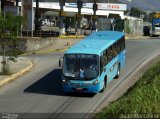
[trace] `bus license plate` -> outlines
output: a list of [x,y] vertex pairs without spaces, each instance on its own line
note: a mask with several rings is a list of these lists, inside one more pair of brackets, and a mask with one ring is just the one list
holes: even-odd
[[76,88],[76,90],[81,91],[84,89],[82,88]]

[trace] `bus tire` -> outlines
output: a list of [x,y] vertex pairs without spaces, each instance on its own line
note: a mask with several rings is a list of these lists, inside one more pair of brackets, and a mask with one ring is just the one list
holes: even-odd
[[104,82],[104,86],[107,87],[107,76],[105,76]]
[[104,83],[103,87],[100,92],[104,92],[105,89],[107,85],[107,77],[105,75],[104,81],[103,79]]
[[120,64],[118,65],[117,74],[115,78],[118,79],[120,75]]

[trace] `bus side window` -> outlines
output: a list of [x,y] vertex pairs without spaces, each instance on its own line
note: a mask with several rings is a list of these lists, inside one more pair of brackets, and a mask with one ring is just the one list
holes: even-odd
[[107,55],[108,53],[108,61],[111,61],[112,59],[112,47],[109,47],[108,50]]
[[107,54],[107,50],[106,49],[103,53],[103,63],[105,66],[108,62]]
[[118,48],[116,48],[118,55],[121,51],[121,46],[120,48],[121,44],[120,46],[120,40],[116,42],[116,47]]
[[121,51],[123,51],[125,48],[125,43],[124,38],[123,36],[120,40]]
[[100,56],[100,73],[104,72],[103,71],[103,56]]
[[116,45],[116,44],[117,43],[113,44],[112,49],[112,53],[114,58],[117,54]]
[[118,40],[116,43],[116,49],[118,54],[119,54],[121,50],[120,45]]
[[125,50],[125,40],[124,35],[122,40],[123,42],[123,46]]

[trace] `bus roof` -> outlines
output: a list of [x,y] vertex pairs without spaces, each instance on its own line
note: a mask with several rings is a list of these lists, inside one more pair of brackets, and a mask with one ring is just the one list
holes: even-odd
[[64,53],[67,54],[71,54],[75,53],[84,54],[95,54],[100,55],[102,51],[103,51],[119,39],[124,36],[124,33],[123,32],[113,31],[99,31],[97,32],[96,32],[88,36],[83,40],[71,47]]

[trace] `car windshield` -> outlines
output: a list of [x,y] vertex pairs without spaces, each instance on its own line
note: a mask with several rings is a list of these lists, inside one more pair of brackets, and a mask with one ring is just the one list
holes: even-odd
[[98,57],[97,55],[83,54],[66,54],[64,58],[64,62],[63,75],[68,78],[74,80],[90,80],[96,78],[99,74],[99,67],[98,63],[99,65]]

